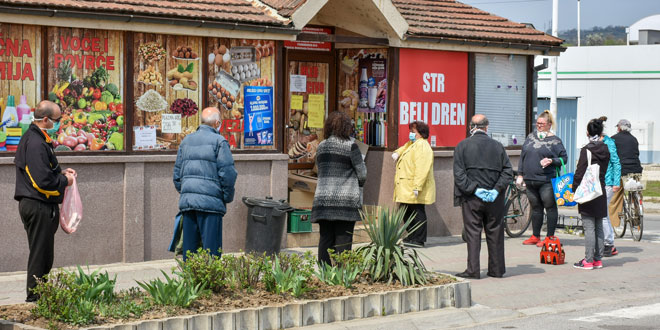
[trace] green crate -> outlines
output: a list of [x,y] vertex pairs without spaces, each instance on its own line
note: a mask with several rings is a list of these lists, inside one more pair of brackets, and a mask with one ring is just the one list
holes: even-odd
[[290,213],[288,218],[287,233],[305,233],[312,232],[311,214],[311,210],[303,210],[297,209]]

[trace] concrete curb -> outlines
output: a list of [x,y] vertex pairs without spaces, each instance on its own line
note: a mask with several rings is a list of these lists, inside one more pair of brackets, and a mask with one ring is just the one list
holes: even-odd
[[[322,301],[314,300],[290,303],[283,306],[270,306],[196,315],[189,315],[158,320],[146,320],[141,322],[88,328],[86,329],[120,330],[167,330],[171,329],[182,330],[217,330],[222,329],[243,330],[276,330],[316,324],[329,323],[395,314],[400,314],[451,307],[466,308],[471,306],[471,284],[467,280],[456,283],[418,288],[413,288],[380,293],[331,298]],[[0,320],[0,330],[44,330],[31,326]]]

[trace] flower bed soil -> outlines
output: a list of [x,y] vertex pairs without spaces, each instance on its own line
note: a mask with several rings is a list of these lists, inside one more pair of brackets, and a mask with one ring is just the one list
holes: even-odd
[[[348,289],[341,286],[329,286],[312,278],[309,286],[314,288],[299,298],[295,298],[289,294],[283,294],[279,295],[268,292],[261,283],[252,292],[240,291],[225,292],[220,294],[212,294],[197,300],[187,309],[165,306],[154,306],[139,318],[119,319],[97,317],[96,323],[80,327],[36,317],[32,315],[31,310],[35,305],[30,303],[4,306],[0,306],[0,319],[30,325],[36,327],[47,329],[55,327],[61,329],[74,329],[91,327],[100,325],[119,324],[145,320],[158,319],[182,315],[192,315],[264,306],[278,306],[297,301],[312,300],[320,300],[329,298],[399,290],[404,288],[423,287],[422,285],[406,287],[397,282],[392,284],[359,282],[354,284],[352,288]],[[451,277],[438,274],[430,279],[427,285],[430,286],[447,284],[457,282]]]

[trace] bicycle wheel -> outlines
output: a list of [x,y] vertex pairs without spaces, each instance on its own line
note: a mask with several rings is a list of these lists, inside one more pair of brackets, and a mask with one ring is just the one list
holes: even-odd
[[622,212],[619,213],[619,226],[612,226],[613,228],[614,233],[617,238],[622,238],[625,234],[627,228],[628,214],[628,208],[629,210],[628,204],[627,197],[625,194],[623,198],[623,203]]
[[630,200],[631,204],[631,223],[630,230],[634,240],[636,241],[640,241],[642,237],[643,229],[643,206],[640,192],[630,192],[631,196]]
[[528,228],[531,222],[529,201],[526,194],[521,193],[508,200],[505,206],[506,212],[504,220],[505,230],[508,236],[513,238],[521,236]]

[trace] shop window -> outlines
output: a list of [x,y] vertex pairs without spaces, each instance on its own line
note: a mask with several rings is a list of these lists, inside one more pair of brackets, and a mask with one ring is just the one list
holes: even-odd
[[208,82],[203,88],[208,95],[209,105],[218,107],[221,112],[222,124],[220,132],[226,138],[233,149],[249,149],[272,150],[276,148],[277,138],[275,132],[274,97],[275,65],[275,41],[238,39],[209,38],[204,60],[208,60],[209,66]]
[[[30,113],[40,101],[40,90],[41,78],[40,74],[41,62],[41,28],[37,26],[9,24],[0,23],[0,85],[0,116],[3,127],[0,131],[0,151],[15,151],[22,135],[30,124]],[[52,130],[48,133],[54,134],[56,130]]]
[[202,61],[206,59],[202,54],[202,38],[197,37],[136,33],[133,41],[134,85],[134,97],[135,101],[133,127],[133,150],[176,150],[185,137],[196,130],[200,123],[202,104],[202,92],[205,85],[199,86],[202,79]]
[[339,61],[339,79],[338,83],[339,95],[337,109],[346,113],[353,119],[354,129],[354,136],[357,140],[372,146],[387,147],[387,122],[388,94],[387,49],[342,49],[338,51]]
[[525,139],[525,132],[527,116],[527,57],[519,55],[509,55],[475,54],[475,113],[480,113],[486,115],[490,122],[488,133],[495,139],[499,141],[505,146],[522,145]]
[[324,62],[298,61],[289,61],[287,80],[289,95],[286,107],[287,111],[287,151],[290,159],[290,163],[305,164],[312,166],[315,160],[316,150],[323,137],[324,120],[328,113],[330,65]]
[[101,30],[49,27],[47,31],[48,49],[48,62],[46,66],[48,71],[47,95],[50,100],[59,104],[62,111],[62,118],[59,124],[48,132],[55,141],[57,151],[98,151],[125,150],[124,134],[123,63],[124,41],[122,32]]

